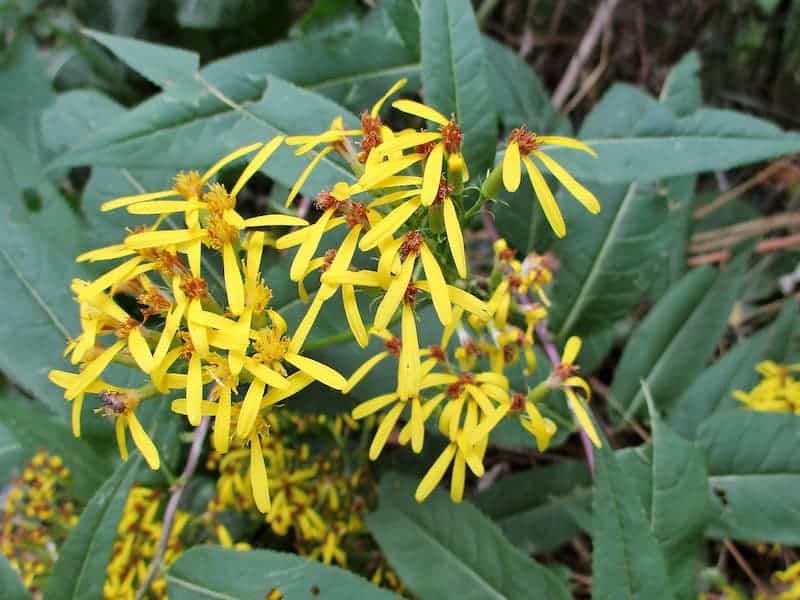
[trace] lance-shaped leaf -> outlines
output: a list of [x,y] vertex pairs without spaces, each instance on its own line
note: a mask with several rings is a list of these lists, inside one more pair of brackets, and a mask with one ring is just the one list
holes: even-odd
[[485,599],[546,598],[554,600],[570,598],[564,582],[546,568],[536,563],[511,545],[496,526],[469,503],[455,504],[441,491],[434,492],[423,504],[416,503],[413,496],[416,482],[402,476],[388,475],[381,482],[379,509],[367,517],[367,524],[390,563],[413,593],[423,598],[441,597],[444,589],[448,597],[481,600]]
[[314,600],[321,598],[332,600],[393,600],[397,596],[372,584],[351,572],[292,554],[267,550],[240,551],[210,546],[199,546],[186,551],[169,569],[167,576],[169,598],[176,600],[218,599],[259,600],[270,597],[270,593],[274,591],[277,597],[293,600]]
[[463,151],[471,173],[483,174],[492,162],[496,143],[497,119],[490,77],[482,40],[470,0],[425,0],[422,5],[421,25],[422,77],[425,101],[446,116],[455,115],[464,134]]
[[59,552],[59,558],[49,579],[45,600],[57,600],[61,598],[102,598],[107,566],[110,560],[119,522],[129,493],[141,464],[141,459],[138,454],[127,462],[122,464],[94,495],[82,513],[80,520],[72,531]]

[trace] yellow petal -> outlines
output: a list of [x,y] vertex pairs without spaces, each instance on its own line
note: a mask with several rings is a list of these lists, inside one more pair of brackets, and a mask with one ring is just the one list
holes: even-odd
[[441,132],[415,131],[411,131],[395,137],[392,141],[380,144],[376,149],[381,155],[386,155],[423,145],[442,138]]
[[250,357],[244,357],[244,367],[255,377],[270,386],[280,389],[287,389],[290,382],[275,371]]
[[537,136],[537,142],[546,145],[552,145],[566,147],[586,152],[594,157],[597,157],[597,153],[588,145],[573,138],[561,136]]
[[419,397],[415,396],[412,400],[411,407],[411,416],[410,420],[411,430],[411,439],[412,451],[416,453],[420,453],[423,447],[424,437],[424,421],[422,408],[420,402]]
[[355,340],[361,348],[365,348],[368,343],[368,335],[359,310],[353,285],[344,285],[342,288],[342,298],[343,306],[348,324]]
[[[187,406],[187,401],[184,397],[179,399],[173,400],[171,404],[171,411],[177,414],[187,415],[188,411]],[[216,416],[218,409],[218,404],[213,402],[203,400],[201,406],[202,416]]]
[[485,416],[478,426],[473,429],[469,437],[468,442],[471,446],[475,444],[484,437],[489,436],[490,432],[494,429],[508,412],[509,408],[509,404],[503,404],[494,409],[492,412]]
[[310,224],[306,220],[296,216],[280,214],[268,214],[245,219],[245,227],[279,226],[307,226]]
[[103,203],[100,208],[103,213],[118,208],[141,202],[174,196],[178,196],[178,193],[173,189],[149,193],[139,194],[117,198]]
[[420,251],[423,267],[428,283],[434,307],[438,317],[443,326],[447,326],[452,321],[452,309],[448,293],[447,285],[439,265],[426,243],[423,242]]
[[566,233],[566,227],[560,210],[554,196],[542,174],[528,157],[524,157],[523,161],[533,186],[534,191],[546,217],[552,229],[559,238],[563,237]]
[[296,367],[300,370],[305,372],[313,377],[318,381],[334,389],[339,390],[343,389],[347,384],[347,380],[340,374],[329,366],[307,357],[292,353],[287,353],[284,358],[288,362]]
[[250,435],[259,412],[261,400],[264,394],[265,387],[265,383],[259,379],[255,379],[250,385],[242,403],[237,422],[236,436],[242,439],[247,439]]
[[446,197],[444,201],[443,208],[445,227],[447,235],[448,243],[458,274],[462,278],[466,278],[467,274],[467,262],[465,252],[463,236],[453,201],[450,197]]
[[125,344],[125,340],[119,340],[95,358],[78,374],[73,383],[64,393],[64,398],[68,400],[74,399],[77,395],[82,393],[93,383],[97,380],[105,369],[122,349]]
[[250,438],[250,470],[251,488],[256,506],[260,512],[267,513],[270,508],[270,502],[267,475],[262,451],[258,434],[254,432]]
[[86,252],[76,257],[75,262],[83,262],[87,261],[92,262],[99,261],[112,260],[128,256],[129,256],[135,252],[123,244],[117,244],[105,247]]
[[263,143],[255,143],[237,149],[229,153],[219,160],[206,171],[201,178],[201,182],[205,183],[213,176],[225,166],[241,157],[254,151],[262,147]]
[[386,194],[375,199],[368,204],[368,208],[375,208],[396,202],[398,200],[410,198],[419,194],[419,190],[415,189],[409,190],[401,190],[387,194]]
[[183,244],[203,238],[206,234],[202,229],[195,230],[183,229],[178,230],[171,230],[149,231],[132,234],[126,237],[125,242],[126,246],[133,249],[143,249],[155,247],[177,245]]
[[315,297],[295,331],[291,338],[288,348],[288,352],[296,353],[300,351],[312,327],[318,316],[324,302],[324,296],[319,293],[323,291],[322,287]]
[[398,110],[436,123],[443,126],[448,124],[449,120],[439,112],[432,108],[418,102],[404,99],[393,102],[392,106]]
[[415,262],[415,255],[409,255],[405,260],[400,271],[387,290],[376,312],[373,327],[380,330],[386,329],[397,308],[402,301],[412,274]]
[[187,415],[189,422],[192,426],[199,426],[201,418],[202,394],[202,366],[201,359],[198,353],[194,352],[189,360],[187,375],[187,386],[186,390],[187,398]]
[[398,397],[396,393],[390,393],[381,395],[363,402],[356,406],[351,413],[352,418],[357,419],[362,419],[380,410],[398,400]]
[[139,367],[144,373],[150,373],[154,365],[153,358],[148,345],[141,332],[140,327],[135,327],[130,332],[128,336],[128,348],[132,356]]
[[302,371],[298,371],[287,378],[289,386],[282,390],[273,386],[262,400],[261,405],[262,408],[276,403],[297,393],[309,385],[314,381],[313,377]]
[[404,403],[397,403],[390,411],[385,414],[377,430],[369,449],[369,456],[370,460],[376,460],[379,456],[385,445],[404,407]]
[[277,136],[263,146],[253,158],[241,174],[230,193],[231,197],[235,197],[249,180],[261,167],[266,161],[280,146],[283,142],[284,136]]
[[291,204],[293,200],[303,186],[314,169],[323,158],[333,150],[333,146],[327,146],[318,153],[303,170],[291,189],[285,202],[285,206],[288,208]]
[[126,419],[122,418],[117,418],[115,421],[115,434],[118,447],[122,461],[128,461],[128,453],[126,439],[126,428],[125,430]]
[[223,247],[223,257],[224,277],[227,296],[230,308],[234,315],[240,315],[244,308],[244,289],[239,266],[238,259],[231,243],[226,243]]
[[234,227],[238,230],[244,229],[246,225],[243,217],[237,212],[233,209],[226,209],[223,213],[223,220],[228,224]]
[[136,256],[115,267],[81,289],[77,296],[78,300],[84,302],[91,302],[98,294],[111,287],[129,278],[130,273],[144,260],[140,256]]
[[389,355],[389,353],[385,351],[372,356],[355,370],[347,381],[347,385],[342,389],[342,393],[346,394],[350,392],[375,366]]
[[377,272],[364,270],[358,271],[346,271],[338,273],[325,273],[321,279],[322,283],[329,285],[346,285],[364,287],[382,287],[382,281]]
[[564,350],[563,350],[561,362],[566,365],[573,365],[581,349],[582,343],[580,338],[576,336],[571,336],[567,341]]
[[595,195],[576,180],[556,161],[543,152],[535,151],[533,153],[568,191],[592,214],[598,214],[601,209],[600,204]]
[[407,82],[407,78],[402,78],[392,85],[382,97],[373,105],[370,113],[373,117],[377,116],[386,100],[400,89],[405,86]]
[[141,425],[135,413],[130,411],[127,416],[127,424],[130,430],[134,442],[144,457],[151,469],[156,470],[160,468],[160,461],[158,452],[156,447]]
[[432,493],[443,477],[453,459],[456,452],[456,445],[453,443],[447,445],[440,455],[420,482],[415,493],[415,498],[417,502],[422,502]]
[[306,236],[294,258],[290,268],[290,279],[295,282],[300,280],[315,252],[320,242],[326,226],[333,214],[333,209],[328,209],[322,214],[317,222],[306,229]]
[[363,236],[359,242],[358,247],[363,251],[367,251],[375,247],[383,240],[392,236],[394,232],[402,226],[414,213],[419,207],[421,203],[421,199],[417,197],[403,203],[395,208],[382,219]]
[[585,406],[580,398],[569,389],[564,389],[570,409],[577,420],[580,426],[590,439],[595,447],[599,448],[602,447],[602,443],[595,428],[594,424]]
[[196,325],[193,318],[196,314],[202,310],[201,304],[199,299],[195,298],[189,302],[187,323],[192,343],[196,351],[202,356],[208,355],[209,349],[209,344],[206,330],[204,327]]
[[502,178],[504,186],[509,192],[515,192],[519,187],[521,179],[521,158],[518,144],[515,140],[508,144],[503,160],[502,167]]
[[430,206],[436,198],[440,183],[442,174],[442,167],[444,155],[444,145],[440,143],[435,146],[426,159],[423,177],[423,184],[421,194],[422,204],[425,206]]
[[74,437],[80,437],[81,431],[81,411],[84,398],[84,394],[82,393],[76,396],[72,401],[71,420],[72,429]]
[[463,500],[463,496],[465,481],[466,468],[464,456],[460,451],[456,454],[451,477],[451,486],[450,495],[453,502],[459,503]]
[[382,287],[387,287],[391,282],[393,272],[398,272],[401,265],[399,251],[403,243],[404,237],[395,238],[390,238],[379,245],[380,256],[377,270]]
[[418,396],[420,387],[421,374],[418,337],[417,335],[415,318],[412,307],[404,303],[402,307],[401,333],[402,337],[402,345],[400,357],[400,367],[398,373],[398,382],[402,381],[402,385],[398,384],[400,399],[405,400],[411,396]]
[[407,168],[419,162],[424,158],[422,154],[415,154],[402,155],[402,157],[381,162],[367,168],[357,184],[362,189],[366,191],[378,187],[384,187],[384,181],[388,180]]

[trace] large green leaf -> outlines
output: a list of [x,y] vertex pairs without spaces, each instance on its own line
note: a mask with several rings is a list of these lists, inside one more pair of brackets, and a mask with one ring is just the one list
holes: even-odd
[[446,116],[455,114],[464,133],[463,152],[471,172],[481,175],[492,165],[496,145],[497,119],[488,65],[484,52],[484,47],[470,0],[425,0],[422,4],[421,26],[422,76],[425,101]]
[[716,276],[713,269],[701,269],[690,272],[659,301],[633,334],[620,359],[610,391],[618,406],[622,407],[628,415],[634,414],[644,403],[644,396],[640,388],[640,381],[645,381],[660,409],[668,410],[702,370],[713,354],[726,328],[728,319],[742,283],[742,276],[749,254],[741,253]]
[[[568,235],[554,244],[553,249],[559,256],[562,265],[553,287],[554,307],[551,318],[551,327],[559,339],[564,340],[572,334],[585,335],[605,328],[625,315],[649,290],[663,268],[663,263],[669,253],[664,236],[664,228],[669,216],[669,208],[654,184],[636,183],[628,185],[587,184],[600,200],[602,207],[599,215],[590,214],[572,198],[562,193],[560,197],[568,229]],[[581,137],[619,133],[638,135],[660,128],[663,121],[672,117],[669,110],[636,88],[618,85],[612,88],[590,114],[581,131]]]
[[541,133],[570,135],[573,131],[569,120],[554,110],[545,86],[528,64],[517,54],[507,47],[487,36],[483,38],[485,54],[490,67],[489,71],[491,83],[499,116],[505,130],[509,131],[524,124],[533,130]]
[[677,117],[683,117],[689,115],[702,106],[702,88],[699,76],[700,66],[699,55],[694,51],[690,51],[683,56],[680,61],[671,68],[663,85],[659,100],[669,107]]
[[606,442],[596,453],[596,479],[593,506],[593,599],[598,600],[673,600],[665,560],[642,504],[638,499],[634,478],[631,473],[622,467]]
[[475,505],[498,524],[511,542],[529,554],[553,550],[579,533],[581,528],[575,523],[567,509],[567,503],[572,502],[587,508],[591,506],[591,476],[585,463],[565,462],[554,465],[537,467],[503,478],[473,498]]
[[23,585],[19,575],[11,566],[4,554],[0,553],[0,588],[3,592],[3,597],[7,600],[28,600],[32,598],[31,594],[27,591]]
[[713,416],[698,429],[698,440],[706,452],[713,504],[718,514],[708,533],[714,538],[731,537],[742,540],[792,545],[800,544],[800,515],[793,501],[800,493],[800,456],[796,450],[800,436],[800,420],[792,414],[760,413],[740,409]]
[[85,441],[73,437],[71,430],[65,425],[42,413],[44,408],[40,403],[28,400],[6,390],[0,398],[0,420],[14,435],[19,445],[28,456],[42,448],[62,457],[66,466],[70,469],[73,483],[72,489],[76,497],[82,501],[86,501],[102,483],[111,471],[110,465],[106,459],[95,452]]
[[46,600],[58,600],[62,598],[101,598],[106,577],[106,569],[110,560],[119,522],[129,493],[141,464],[141,458],[137,455],[119,467],[115,472],[94,495],[82,513],[80,520],[60,549],[59,556],[49,581],[45,596]]
[[789,346],[793,324],[797,321],[797,302],[790,299],[785,304],[779,316],[770,327],[743,341],[727,352],[720,360],[704,371],[678,399],[669,416],[670,425],[687,437],[695,438],[698,429],[704,421],[716,414],[740,406],[732,396],[734,390],[749,390],[759,381],[759,375],[754,369],[761,360],[771,360],[782,361],[786,356]]
[[697,578],[699,567],[699,553],[710,513],[708,477],[703,452],[699,447],[676,434],[667,425],[650,401],[653,453],[651,523],[651,529],[666,559],[667,569],[676,600],[694,600],[697,596]]
[[552,149],[547,151],[578,179],[610,183],[637,180],[650,180],[732,168],[800,151],[800,134],[785,132],[769,122],[733,111],[702,109],[684,117],[674,118],[671,114],[657,127],[631,135],[627,132],[584,136],[583,140],[597,152],[597,158],[567,149]]
[[367,524],[391,564],[411,591],[422,598],[466,599],[545,598],[554,600],[570,597],[565,584],[549,570],[534,562],[510,544],[502,535],[499,529],[469,503],[455,504],[441,491],[434,492],[423,504],[416,503],[413,497],[416,482],[402,476],[388,475],[381,482],[379,509],[367,517]]
[[382,0],[380,6],[388,16],[392,24],[397,31],[404,44],[413,57],[420,57],[420,0]]
[[200,546],[186,551],[169,569],[167,576],[169,598],[176,600],[214,599],[263,600],[274,590],[279,591],[286,600],[315,600],[319,598],[334,600],[362,599],[367,600],[391,600],[397,596],[372,584],[348,571],[291,554],[267,550],[251,550],[245,552],[216,547]]

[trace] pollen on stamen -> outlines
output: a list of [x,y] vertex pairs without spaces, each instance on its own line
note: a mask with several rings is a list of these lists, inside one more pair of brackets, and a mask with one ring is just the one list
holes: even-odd
[[184,279],[180,285],[180,289],[191,299],[203,299],[208,297],[208,286],[206,281],[201,277],[191,277],[191,276]]
[[435,204],[439,204],[443,203],[445,199],[453,192],[454,186],[448,184],[447,178],[442,174],[440,181],[434,201]]
[[315,200],[315,205],[318,210],[323,211],[331,209],[337,209],[341,203],[333,194],[328,191],[322,191],[317,196]]
[[347,227],[352,228],[360,224],[365,232],[370,229],[370,223],[368,217],[368,210],[366,204],[355,202],[349,202],[346,211],[346,216],[345,216]]
[[202,193],[202,189],[203,185],[201,176],[199,172],[194,170],[190,171],[180,171],[174,178],[174,189],[178,194],[187,199],[200,197]]
[[396,337],[393,337],[385,341],[384,345],[389,353],[395,356],[399,356],[402,348],[402,343],[400,339]]
[[419,292],[419,288],[417,288],[413,282],[410,282],[405,290],[403,300],[405,304],[412,305],[412,307],[415,302],[417,293]]
[[538,148],[540,144],[537,139],[537,134],[529,130],[524,125],[511,131],[509,142],[516,141],[521,155],[525,156]]
[[442,141],[444,145],[445,149],[448,154],[454,154],[460,152],[463,139],[463,134],[454,117],[451,117],[450,121],[441,128]]
[[424,242],[424,238],[422,234],[418,229],[407,233],[405,239],[401,245],[399,251],[401,255],[404,259],[412,254],[417,254]]
[[524,410],[525,406],[526,398],[524,394],[516,392],[511,395],[509,410],[512,412],[520,412]]

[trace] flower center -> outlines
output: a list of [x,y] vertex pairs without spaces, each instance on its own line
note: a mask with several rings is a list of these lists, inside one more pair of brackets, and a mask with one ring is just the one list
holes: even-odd
[[539,145],[536,133],[529,130],[524,126],[512,130],[509,138],[509,142],[516,141],[521,155],[526,156],[534,150],[538,149]]
[[264,328],[259,331],[256,338],[253,342],[253,345],[262,362],[270,363],[282,360],[287,351],[290,340],[287,336],[280,335],[277,330],[270,328]]
[[174,190],[187,200],[193,197],[201,197],[203,184],[199,172],[193,170],[186,172],[182,171],[177,174],[174,179]]
[[424,241],[422,234],[418,229],[407,233],[405,239],[401,245],[399,251],[403,259],[407,258],[409,255],[418,253]]
[[210,190],[205,194],[203,198],[209,209],[212,213],[221,213],[226,210],[235,208],[236,202],[235,198],[231,197],[223,185],[218,183],[210,185]]
[[400,339],[396,337],[393,337],[388,340],[386,340],[384,344],[386,348],[389,353],[395,356],[399,356],[402,348],[402,343]]
[[208,297],[208,285],[202,277],[194,277],[190,276],[185,278],[180,285],[180,289],[186,294],[189,299],[203,299]]
[[444,145],[445,149],[448,154],[454,154],[460,152],[463,139],[463,135],[458,125],[453,117],[451,117],[450,121],[441,128],[442,141]]

